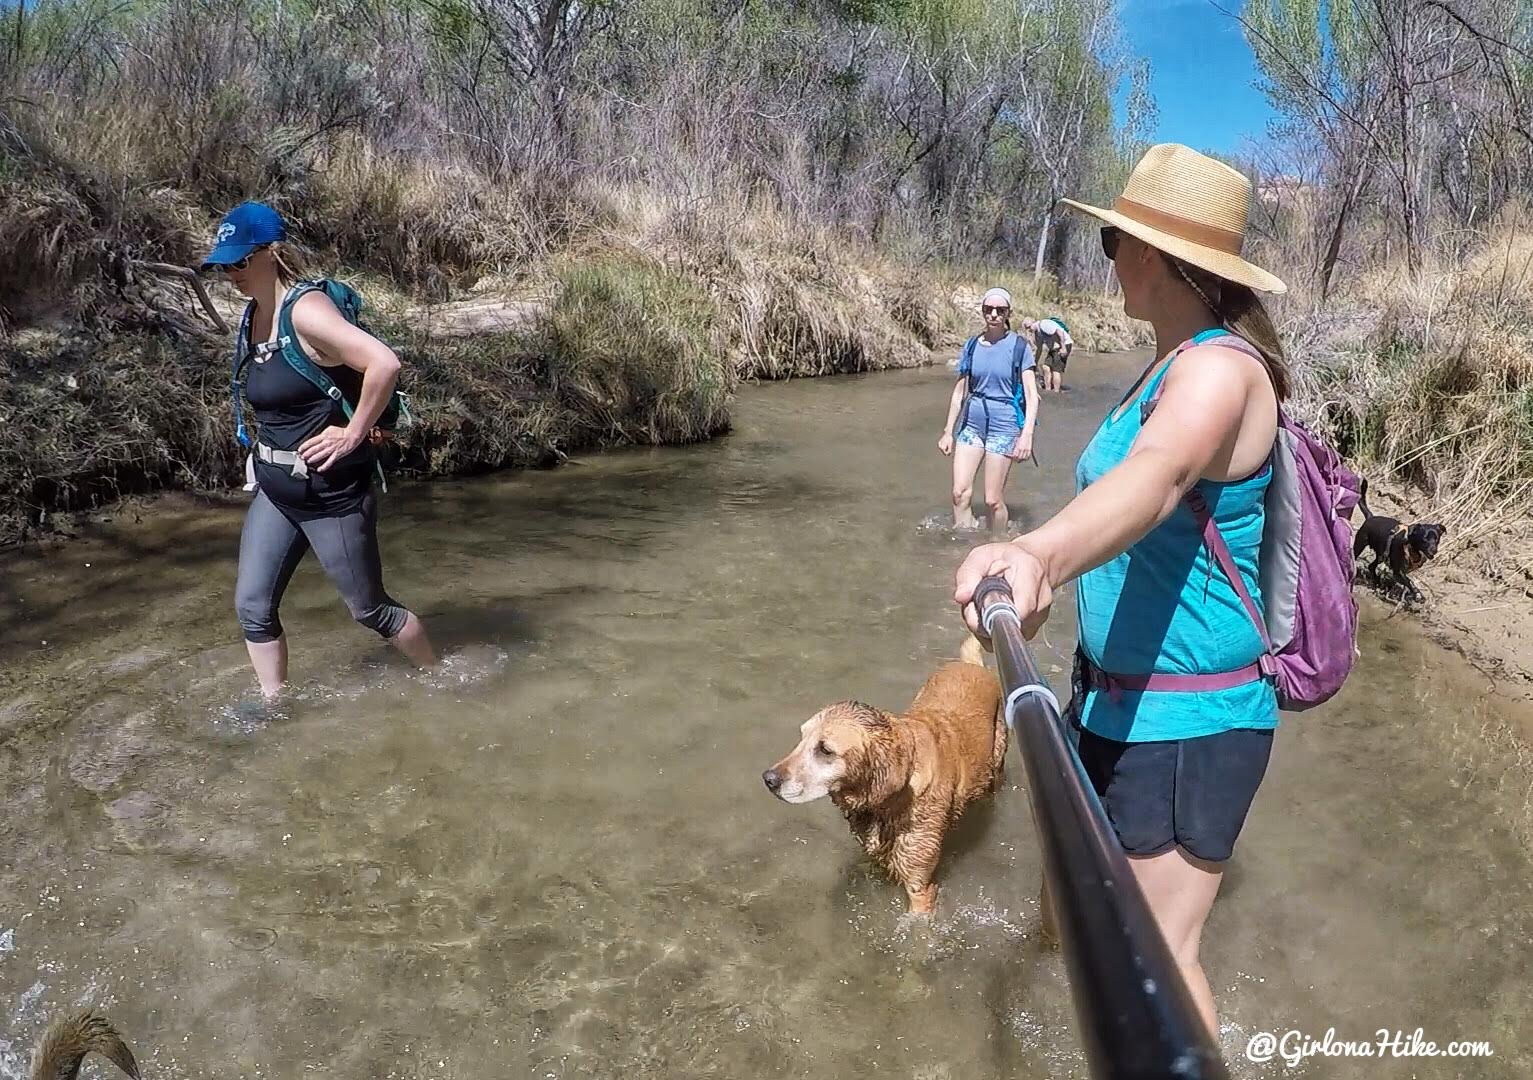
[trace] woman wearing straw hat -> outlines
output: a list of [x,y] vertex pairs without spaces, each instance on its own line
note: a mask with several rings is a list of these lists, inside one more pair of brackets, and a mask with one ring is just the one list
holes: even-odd
[[946,422],[938,444],[940,452],[953,458],[952,490],[954,526],[972,529],[978,525],[971,506],[974,480],[982,460],[985,465],[985,499],[991,528],[1004,530],[1010,518],[1003,491],[1013,463],[1030,458],[1039,397],[1035,376],[1023,374],[1035,368],[1033,352],[1026,340],[1010,329],[1011,298],[1007,290],[997,287],[989,289],[980,300],[985,332],[968,339],[960,353],[957,380],[951,395]]
[[[1000,574],[1008,581],[1029,637],[1046,622],[1055,590],[1076,581],[1079,638],[1071,715],[1081,757],[1191,991],[1217,1039],[1213,997],[1198,957],[1201,931],[1268,761],[1278,714],[1274,688],[1260,677],[1210,690],[1207,673],[1235,672],[1254,664],[1264,647],[1234,590],[1202,545],[1200,525],[1182,497],[1196,486],[1210,508],[1249,593],[1260,598],[1257,566],[1278,403],[1288,395],[1289,377],[1282,347],[1257,292],[1285,292],[1283,282],[1240,256],[1251,200],[1251,185],[1239,172],[1183,146],[1163,143],[1145,153],[1112,210],[1064,201],[1102,221],[1102,249],[1116,267],[1128,316],[1152,322],[1157,340],[1155,358],[1103,421],[1077,461],[1077,496],[1050,520],[1012,541],[973,548],[957,572],[955,598],[976,630],[972,590],[985,575]],[[1128,689],[1102,672],[1192,675],[1174,689]]]

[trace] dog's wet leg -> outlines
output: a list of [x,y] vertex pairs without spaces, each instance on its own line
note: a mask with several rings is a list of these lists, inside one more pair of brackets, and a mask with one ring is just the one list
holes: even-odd
[[894,853],[893,866],[909,897],[910,911],[917,914],[929,914],[934,910],[938,887],[934,879],[941,854],[942,830],[933,828],[928,823],[917,827],[900,837]]
[[909,901],[909,911],[913,914],[931,914],[934,910],[938,887],[935,882],[928,882],[923,886],[919,887],[913,882],[906,885]]
[[1008,730],[1003,713],[998,712],[995,721],[995,730],[993,748],[993,773],[992,787],[1000,787],[1004,777],[1006,752],[1008,747]]

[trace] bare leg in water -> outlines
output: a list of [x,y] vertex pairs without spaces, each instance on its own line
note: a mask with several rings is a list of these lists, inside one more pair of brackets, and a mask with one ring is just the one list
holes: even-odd
[[987,452],[984,459],[985,465],[985,500],[989,516],[989,524],[992,531],[1005,531],[1009,522],[1009,512],[1005,502],[1004,493],[1005,485],[1014,461],[1010,456]]
[[403,655],[422,668],[434,666],[437,659],[423,623],[410,611],[402,630],[390,641]]
[[1143,857],[1131,856],[1129,862],[1211,1037],[1217,1044],[1219,1035],[1214,998],[1199,956],[1202,931],[1222,881],[1222,864],[1207,862],[1178,847],[1156,856]]
[[269,702],[274,701],[279,697],[287,678],[287,649],[285,635],[269,642],[256,642],[246,641],[247,649],[264,698]]
[[[1210,985],[1200,961],[1201,934],[1222,880],[1222,865],[1203,861],[1178,847],[1156,856],[1129,856],[1130,865],[1210,1036],[1217,1044],[1219,1037],[1216,1008]],[[1059,944],[1056,914],[1046,880],[1040,895],[1043,943],[1051,949]]]
[[[246,641],[247,649],[264,697],[267,701],[274,701],[279,697],[287,682],[288,654],[285,634],[273,641],[260,643]],[[433,666],[437,659],[423,623],[412,611],[407,616],[404,626],[399,633],[389,640],[401,653],[421,668]]]
[[960,529],[977,529],[978,523],[972,509],[973,484],[975,476],[986,453],[983,447],[959,442],[953,447],[953,487],[952,491],[954,526]]

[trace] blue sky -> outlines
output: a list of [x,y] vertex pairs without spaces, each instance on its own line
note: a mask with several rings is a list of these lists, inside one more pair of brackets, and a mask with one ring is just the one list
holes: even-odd
[[[1254,58],[1238,22],[1217,10],[1208,0],[1122,0],[1121,19],[1131,52],[1149,59],[1152,66],[1152,90],[1159,112],[1156,130],[1151,133],[1152,141],[1178,141],[1196,149],[1230,152],[1241,150],[1249,140],[1262,140],[1273,112],[1261,92],[1252,84],[1259,77]],[[1233,11],[1241,9],[1245,0],[1221,0],[1221,6]]]

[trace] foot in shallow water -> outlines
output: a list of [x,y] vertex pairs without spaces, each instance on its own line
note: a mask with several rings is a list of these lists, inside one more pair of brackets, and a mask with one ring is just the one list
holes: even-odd
[[971,525],[962,526],[954,524],[950,514],[933,514],[927,516],[920,521],[917,526],[920,531],[941,531],[956,535],[968,535],[985,530],[985,526],[977,520]]
[[443,690],[479,682],[495,675],[504,669],[509,660],[509,654],[505,649],[489,644],[470,644],[442,655],[434,666],[421,670],[413,675],[423,684],[435,690]]
[[291,700],[285,695],[270,697],[258,694],[218,708],[213,717],[213,725],[235,733],[249,735],[263,730],[275,723],[292,719]]

